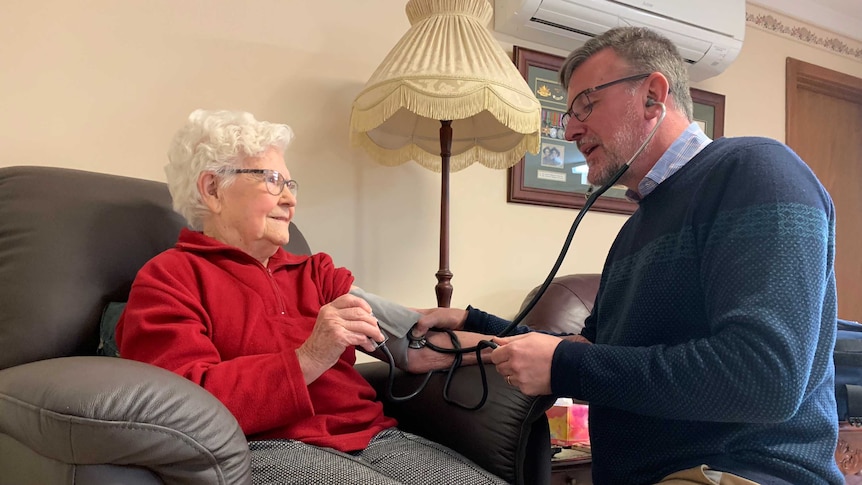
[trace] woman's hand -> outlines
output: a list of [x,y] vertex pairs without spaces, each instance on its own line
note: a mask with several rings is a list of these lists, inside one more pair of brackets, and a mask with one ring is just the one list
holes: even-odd
[[376,318],[372,314],[371,308],[365,300],[346,293],[320,309],[315,325],[310,336],[296,351],[306,382],[309,384],[334,365],[348,346],[359,346],[370,352],[375,349],[374,342],[381,342],[384,337],[378,326]]
[[447,308],[431,308],[427,309],[413,309],[423,315],[418,321],[413,331],[414,335],[418,336],[427,334],[428,330],[432,328],[458,330],[462,329],[467,316],[467,311],[463,309]]

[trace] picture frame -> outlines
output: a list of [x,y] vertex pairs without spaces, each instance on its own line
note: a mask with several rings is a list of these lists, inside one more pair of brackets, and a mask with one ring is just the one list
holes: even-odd
[[[577,209],[583,208],[588,195],[589,185],[586,181],[586,164],[575,143],[564,139],[559,121],[567,109],[566,94],[558,80],[558,72],[564,60],[562,57],[514,45],[513,61],[542,105],[542,144],[539,154],[528,153],[515,165],[509,169],[508,176],[507,202]],[[723,136],[725,96],[693,88],[691,92],[694,103],[694,118],[712,139]],[[591,206],[595,210],[612,213],[632,214],[638,205],[625,197],[625,187],[612,187]]]
[[713,140],[724,136],[725,96],[721,94],[717,94],[694,88],[690,88],[690,92],[693,102],[693,115],[694,121],[701,125],[701,129]]

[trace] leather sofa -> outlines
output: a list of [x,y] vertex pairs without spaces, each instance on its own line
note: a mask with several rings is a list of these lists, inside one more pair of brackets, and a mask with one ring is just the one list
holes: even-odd
[[[108,302],[125,301],[137,270],[152,256],[173,245],[183,222],[172,210],[166,184],[113,175],[49,167],[0,167],[0,485],[132,483],[139,484],[250,484],[248,444],[233,415],[210,394],[185,379],[157,367],[118,358],[97,356],[100,318]],[[511,483],[548,483],[550,479],[549,429],[544,412],[554,403],[550,397],[528,398],[510,386],[488,365],[489,398],[479,411],[469,411],[444,403],[441,397],[445,375],[436,374],[424,392],[408,402],[384,402],[387,413],[397,418],[401,427],[451,447]],[[477,365],[460,369],[449,391],[450,398],[463,403],[476,403],[482,395]],[[557,295],[564,299],[578,296],[564,285],[554,285],[528,320],[540,327],[540,321],[560,321],[542,307]],[[381,363],[360,364],[362,373],[383,397],[389,368]],[[422,377],[396,372],[396,396],[414,388]],[[295,226],[287,249],[306,254],[311,249]],[[583,298],[583,313],[591,296]]]

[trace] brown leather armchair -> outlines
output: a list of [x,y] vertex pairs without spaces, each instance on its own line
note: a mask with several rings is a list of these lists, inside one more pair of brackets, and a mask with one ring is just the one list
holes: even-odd
[[[574,274],[556,277],[530,313],[526,315],[521,323],[534,329],[578,334],[583,327],[585,319],[589,316],[592,311],[600,280],[600,274]],[[541,287],[537,285],[525,298],[519,312],[526,307]]]
[[[101,314],[109,302],[125,301],[137,270],[154,255],[173,245],[183,222],[172,210],[166,184],[119,176],[48,167],[0,167],[0,485],[97,483],[238,484],[250,483],[248,444],[235,419],[219,401],[192,382],[157,367],[122,359],[96,356]],[[552,403],[551,398],[528,398],[510,386],[489,366],[489,402],[478,411],[468,411],[446,404],[441,398],[443,375],[436,375],[426,390],[410,402],[385,403],[387,413],[399,419],[400,426],[451,447],[511,483],[547,483],[550,479],[549,432],[544,412]],[[475,403],[481,396],[477,366],[460,369],[449,395],[458,402]],[[361,372],[380,391],[386,383],[387,369],[383,363],[361,364]],[[414,387],[420,377],[398,372],[395,391],[399,395]],[[288,250],[304,254],[310,250],[301,233],[294,226]]]

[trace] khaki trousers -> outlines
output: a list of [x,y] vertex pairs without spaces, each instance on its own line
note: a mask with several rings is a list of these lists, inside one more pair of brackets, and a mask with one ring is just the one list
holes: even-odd
[[696,467],[676,472],[662,479],[658,484],[665,485],[758,485],[757,483],[738,476],[727,473],[709,469],[708,465],[702,465]]

